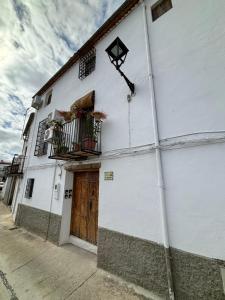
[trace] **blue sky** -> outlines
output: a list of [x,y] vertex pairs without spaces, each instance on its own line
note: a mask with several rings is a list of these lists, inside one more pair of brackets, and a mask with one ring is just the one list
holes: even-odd
[[31,105],[31,98],[35,93],[82,45],[97,29],[125,0],[11,0],[3,0],[1,3],[0,26],[0,134],[0,159],[10,160],[14,153],[20,153],[22,144],[21,137],[25,111]]

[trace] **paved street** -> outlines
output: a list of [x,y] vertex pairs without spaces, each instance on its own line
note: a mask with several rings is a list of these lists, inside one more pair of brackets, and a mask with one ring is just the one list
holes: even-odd
[[16,300],[55,299],[66,299],[70,300],[75,299],[98,299],[102,300],[121,299],[130,300],[145,299],[149,298],[149,294],[140,289],[136,290],[134,286],[128,285],[124,282],[96,268],[96,256],[81,249],[68,244],[62,247],[58,247],[20,228],[16,228],[12,222],[9,210],[0,201],[0,300]]

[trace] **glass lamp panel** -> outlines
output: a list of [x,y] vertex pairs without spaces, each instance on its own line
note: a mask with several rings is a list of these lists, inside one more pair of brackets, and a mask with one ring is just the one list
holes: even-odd
[[123,51],[119,46],[118,49],[118,56],[122,56],[120,55],[124,52]]
[[111,50],[111,51],[115,58],[121,57],[120,56],[123,52],[123,50],[117,45],[115,45]]
[[117,57],[117,45],[116,45],[111,49],[111,53],[112,53],[114,57]]

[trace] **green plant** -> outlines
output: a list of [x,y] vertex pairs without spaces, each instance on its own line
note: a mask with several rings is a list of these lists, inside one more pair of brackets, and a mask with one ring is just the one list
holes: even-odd
[[95,118],[96,121],[101,121],[106,119],[107,118],[107,114],[103,112],[99,111],[95,111],[90,114]]
[[101,121],[97,120],[94,119],[91,114],[87,114],[86,119],[86,129],[85,134],[86,132],[86,137],[91,138],[95,141],[97,142],[99,133],[100,131],[100,127]]
[[67,153],[68,149],[68,147],[67,146],[58,144],[59,145],[55,145],[54,147],[54,151],[56,154],[60,154]]
[[47,122],[48,127],[51,127],[52,126],[57,129],[58,128],[62,127],[63,123],[63,121],[61,120],[52,120]]

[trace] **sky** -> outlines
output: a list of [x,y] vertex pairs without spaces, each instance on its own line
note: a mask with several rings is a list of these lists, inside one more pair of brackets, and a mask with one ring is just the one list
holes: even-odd
[[35,93],[86,41],[125,0],[1,0],[0,21],[0,160],[10,160],[14,154],[21,152],[22,143],[21,136],[26,110],[31,106],[31,98]]

